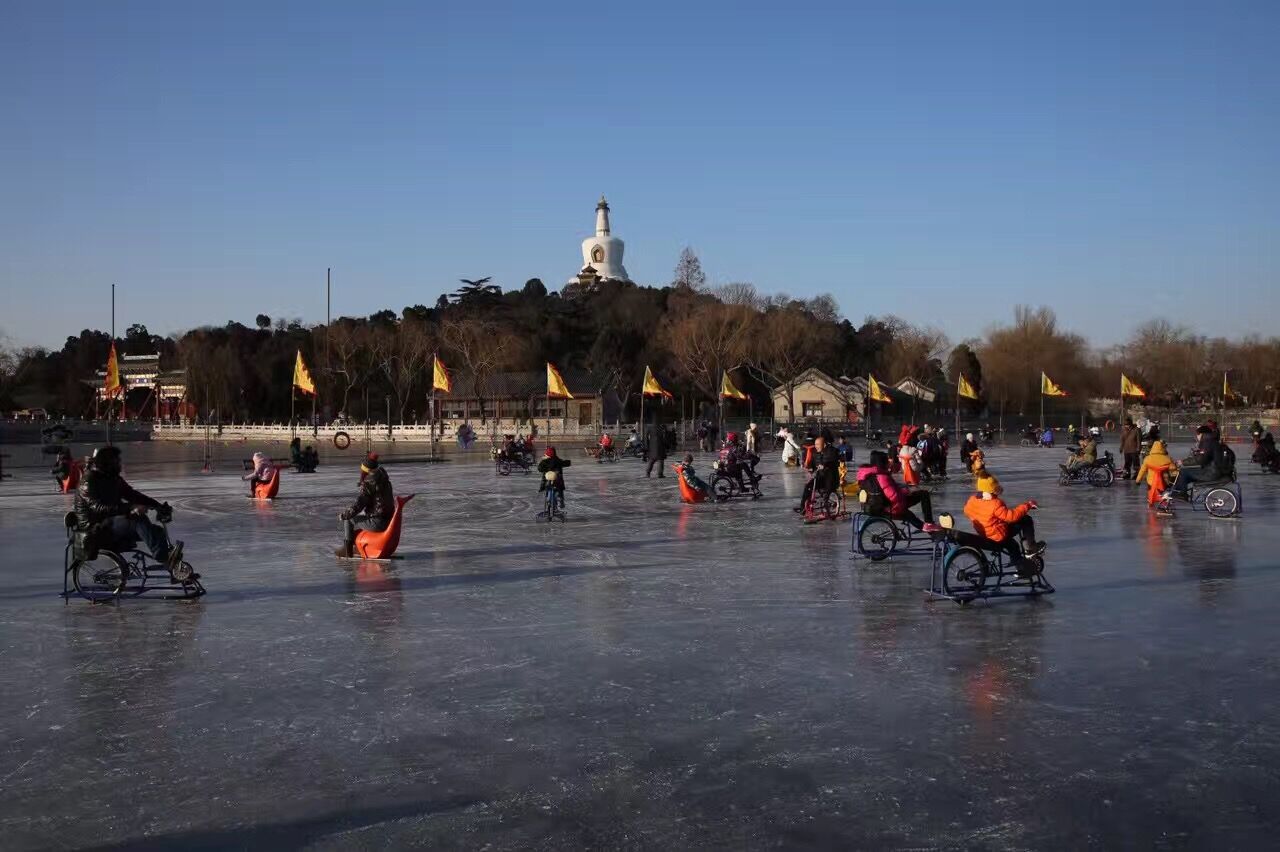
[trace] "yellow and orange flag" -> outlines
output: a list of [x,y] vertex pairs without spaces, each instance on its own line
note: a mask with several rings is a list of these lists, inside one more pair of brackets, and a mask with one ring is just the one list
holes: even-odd
[[433,356],[433,389],[447,393],[451,393],[452,387],[451,379],[446,366],[437,356]]
[[959,396],[975,400],[979,398],[977,392],[961,372],[958,379],[957,392]]
[[722,386],[720,392],[720,397],[742,400],[748,399],[747,395],[737,388],[731,379],[728,372],[726,370],[722,375]]
[[560,373],[555,366],[547,361],[547,396],[552,397],[570,399],[574,398],[568,389]]
[[1121,376],[1121,397],[1128,397],[1145,398],[1146,394],[1144,390],[1122,373]]
[[296,356],[293,378],[293,386],[305,394],[314,396],[316,393],[315,385],[302,357],[300,350],[298,350]]
[[1223,388],[1223,399],[1235,398],[1235,394],[1230,387],[1228,380],[1228,374],[1224,371]]
[[117,354],[114,342],[112,342],[110,349],[106,370],[106,375],[104,383],[104,394],[108,397],[114,397],[122,391],[123,387],[120,379]]
[[1042,373],[1041,394],[1044,396],[1059,397],[1064,397],[1068,396],[1067,392],[1050,379],[1043,371]]
[[642,389],[643,396],[660,396],[667,399],[672,399],[672,394],[661,387],[648,366],[646,365]]
[[869,374],[868,377],[868,395],[872,401],[884,403],[892,403],[892,399],[884,392],[874,376]]

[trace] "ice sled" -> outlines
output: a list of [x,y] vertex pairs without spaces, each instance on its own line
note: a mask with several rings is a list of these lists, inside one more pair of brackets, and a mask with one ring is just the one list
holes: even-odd
[[706,501],[708,495],[706,491],[700,491],[695,489],[686,482],[682,472],[682,465],[671,465],[676,474],[682,501],[691,504],[700,503]]
[[274,498],[278,494],[280,483],[280,467],[273,467],[273,471],[270,479],[265,482],[259,482],[254,484],[254,498],[261,500],[268,500]]
[[369,559],[391,559],[398,546],[402,528],[403,508],[415,495],[411,495],[395,497],[396,505],[387,528],[382,531],[374,531],[364,530],[359,532],[356,537],[353,550],[358,557]]

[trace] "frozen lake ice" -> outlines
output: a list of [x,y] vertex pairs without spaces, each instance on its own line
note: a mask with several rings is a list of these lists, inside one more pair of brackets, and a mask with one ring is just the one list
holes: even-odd
[[[211,476],[174,448],[128,445],[125,472],[136,487],[176,507],[173,531],[210,590],[198,603],[131,600],[101,606],[59,598],[68,496],[56,494],[43,469],[21,468],[0,486],[0,820],[7,849],[182,845],[187,848],[624,847],[673,849],[698,846],[1071,848],[1157,845],[1238,848],[1269,846],[1280,828],[1280,669],[1276,661],[1280,477],[1243,476],[1245,516],[1224,522],[1182,510],[1172,520],[1153,517],[1140,490],[1123,481],[1106,490],[1055,485],[1061,450],[995,449],[987,456],[1012,502],[1034,497],[1055,596],[964,607],[925,599],[927,557],[876,565],[851,559],[849,523],[802,526],[792,510],[804,480],[767,455],[763,501],[683,507],[673,478],[646,481],[640,461],[600,466],[573,455],[566,525],[537,524],[537,476],[496,477],[488,463],[389,464],[396,493],[414,493],[396,563],[337,562],[337,512],[353,498],[359,453],[329,460],[315,476],[287,474],[274,504],[247,501],[238,466],[220,462]],[[938,489],[934,505],[959,513],[968,485],[959,477]]]

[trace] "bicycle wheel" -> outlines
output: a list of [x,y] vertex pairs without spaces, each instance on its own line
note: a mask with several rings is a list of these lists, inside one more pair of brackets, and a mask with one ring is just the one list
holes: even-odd
[[729,478],[722,476],[718,476],[712,479],[711,489],[714,499],[718,502],[722,502],[726,501],[732,497],[734,493],[734,486],[732,482]]
[[128,569],[122,557],[110,551],[99,551],[97,558],[92,560],[77,559],[71,567],[74,587],[79,594],[89,600],[105,600],[116,596],[124,590]]
[[897,531],[892,522],[885,518],[873,517],[865,519],[858,532],[858,551],[872,561],[880,561],[889,557],[896,547],[898,539]]
[[504,459],[497,462],[497,473],[501,476],[506,476],[510,475],[512,468],[511,462]]
[[964,546],[955,548],[948,553],[943,562],[943,588],[947,594],[979,595],[985,584],[988,571],[988,566],[986,558],[981,551],[971,547]]
[[1231,517],[1237,513],[1239,506],[1239,501],[1234,492],[1225,488],[1213,488],[1206,494],[1205,507],[1211,516],[1220,518]]
[[1091,469],[1088,474],[1088,480],[1090,484],[1095,487],[1108,487],[1112,485],[1115,477],[1113,470],[1105,465],[1101,465]]

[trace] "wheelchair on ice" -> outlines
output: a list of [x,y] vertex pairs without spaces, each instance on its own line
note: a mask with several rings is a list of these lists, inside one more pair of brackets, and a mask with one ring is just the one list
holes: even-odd
[[933,542],[931,537],[908,524],[881,513],[870,513],[867,507],[869,496],[865,490],[859,490],[859,510],[854,513],[852,527],[852,552],[854,556],[861,556],[873,561],[881,561],[896,555],[920,555],[932,552]]
[[[136,548],[137,540],[116,541],[103,548],[90,540],[90,532],[79,527],[75,512],[69,512],[63,520],[67,530],[67,543],[64,554],[64,599],[69,598],[73,591],[91,602],[103,602],[128,597],[144,597],[156,599],[193,599],[204,595],[206,591],[189,562],[183,561],[172,571],[148,553]],[[157,519],[166,529],[170,514],[157,512]]]
[[1044,576],[1044,562],[1042,554],[1025,557],[1024,566],[1030,566],[1030,572],[1025,568],[1021,571],[1005,551],[990,546],[985,538],[954,530],[954,518],[948,513],[941,513],[938,522],[942,530],[932,534],[933,543],[930,586],[926,591],[927,596],[950,599],[964,606],[975,599],[1013,596],[1032,597],[1053,593],[1055,589]]

